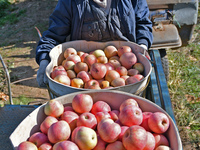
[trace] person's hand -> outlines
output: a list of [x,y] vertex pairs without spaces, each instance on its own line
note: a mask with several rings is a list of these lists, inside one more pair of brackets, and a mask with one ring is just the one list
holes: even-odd
[[150,60],[151,60],[151,59],[147,50],[147,46],[142,44],[139,46],[142,47],[144,51],[143,52],[139,52],[146,56],[147,59]]
[[46,68],[49,63],[49,61],[47,60],[43,60],[40,62],[40,66],[38,71],[37,72],[37,81],[39,86],[41,87],[45,87],[46,89],[46,84],[48,83],[48,79],[45,72]]

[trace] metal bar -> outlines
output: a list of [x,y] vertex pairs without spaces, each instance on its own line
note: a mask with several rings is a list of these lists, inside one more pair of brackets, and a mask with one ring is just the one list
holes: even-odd
[[9,98],[10,104],[14,105],[13,104],[11,92],[10,79],[9,73],[5,64],[1,55],[0,54],[0,59],[4,69],[6,73],[6,76],[8,84],[8,86]]

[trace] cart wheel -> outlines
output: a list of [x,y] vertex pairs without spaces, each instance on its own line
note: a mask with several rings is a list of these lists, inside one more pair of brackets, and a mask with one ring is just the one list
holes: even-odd
[[165,49],[160,49],[159,51],[160,53],[162,64],[165,76],[167,82],[169,79],[169,63],[166,51]]

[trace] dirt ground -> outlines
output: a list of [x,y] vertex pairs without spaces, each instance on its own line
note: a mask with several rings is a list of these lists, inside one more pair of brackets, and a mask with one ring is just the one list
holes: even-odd
[[[41,32],[45,31],[48,27],[48,19],[50,14],[51,14],[57,3],[57,1],[51,0],[41,0],[43,1],[35,0],[30,0],[26,1],[22,1],[15,4],[15,7],[17,7],[16,12],[23,9],[26,9],[26,13],[21,17],[20,16],[20,21],[13,25],[7,24],[0,28],[0,41],[1,45],[4,45],[2,50],[0,52],[2,56],[4,61],[9,67],[11,71],[10,73],[12,97],[15,98],[21,95],[32,98],[36,101],[45,101],[50,99],[49,94],[47,89],[39,88],[37,83],[36,78],[37,71],[39,66],[35,61],[35,51],[39,37],[34,27],[38,27]],[[183,138],[183,142],[184,150],[192,150],[192,145],[189,144],[187,140],[182,129],[180,130],[181,138]]]

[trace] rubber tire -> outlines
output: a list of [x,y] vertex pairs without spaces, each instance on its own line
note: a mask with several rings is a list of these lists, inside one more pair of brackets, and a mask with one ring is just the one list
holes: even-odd
[[169,63],[166,51],[165,49],[160,49],[159,52],[160,52],[161,60],[164,72],[166,80],[167,82],[169,79]]

